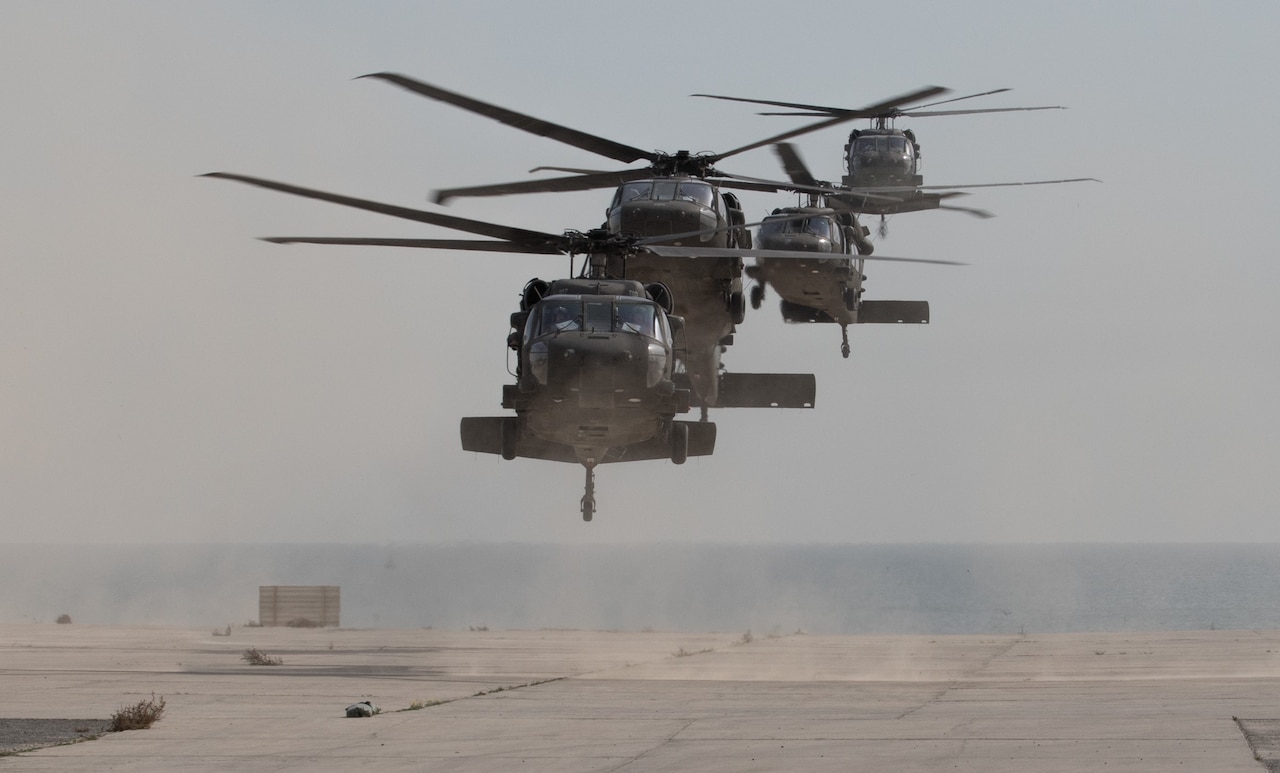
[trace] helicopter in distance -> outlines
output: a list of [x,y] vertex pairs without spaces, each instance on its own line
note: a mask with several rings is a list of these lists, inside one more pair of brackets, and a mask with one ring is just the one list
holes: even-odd
[[[880,236],[887,235],[884,218],[890,215],[933,209],[950,209],[984,217],[991,216],[986,211],[945,204],[945,199],[964,194],[961,189],[1097,181],[1089,178],[967,185],[925,186],[921,169],[921,150],[917,135],[910,129],[898,129],[893,124],[896,118],[1015,112],[1067,109],[1062,106],[1048,106],[943,110],[925,110],[932,107],[1010,91],[1003,88],[925,104],[905,110],[898,104],[867,117],[873,124],[871,128],[852,130],[844,147],[841,199],[858,213],[881,215]],[[814,105],[706,94],[695,94],[691,96],[791,108],[786,112],[764,112],[759,115],[782,116],[840,116],[862,111]]]
[[[653,244],[658,239],[612,234],[603,229],[549,234],[386,204],[238,174],[211,172],[208,176],[489,237],[485,240],[321,237],[266,237],[269,242],[380,246],[587,256],[578,278],[528,281],[523,289],[520,310],[512,315],[507,345],[517,351],[516,384],[504,386],[502,406],[514,410],[516,416],[463,418],[460,427],[463,448],[470,451],[582,464],[587,473],[580,510],[588,522],[595,512],[594,469],[598,464],[666,458],[680,465],[690,456],[711,455],[715,444],[715,423],[680,421],[674,416],[690,411],[690,391],[676,384],[674,366],[684,321],[670,313],[672,293],[662,284],[610,277],[608,264],[653,252],[667,258],[694,258],[723,250]],[[816,386],[812,374],[736,374],[742,378],[731,383],[726,402],[739,407],[813,407]],[[698,232],[678,235],[680,239],[697,239]]]
[[750,291],[751,304],[756,310],[761,307],[767,286],[772,285],[779,295],[782,318],[789,323],[838,323],[842,334],[841,354],[848,359],[851,350],[847,328],[852,323],[929,323],[928,301],[863,300],[864,264],[870,245],[864,250],[866,231],[852,211],[827,207],[819,194],[810,194],[808,206],[779,208],[763,220],[757,230],[757,243],[763,249],[809,253],[810,257],[786,259],[759,257],[745,271],[755,282]]
[[[726,407],[721,395],[728,372],[723,372],[721,357],[745,316],[746,302],[742,290],[743,254],[752,247],[750,231],[740,227],[745,220],[738,196],[726,189],[772,192],[793,189],[791,184],[734,175],[718,170],[715,165],[724,159],[752,149],[859,118],[867,118],[947,91],[939,87],[928,87],[856,111],[852,111],[723,153],[657,152],[646,151],[487,103],[402,75],[384,72],[363,76],[387,82],[423,96],[450,104],[536,135],[542,136],[624,163],[646,160],[649,165],[610,172],[542,166],[536,169],[569,172],[570,176],[435,191],[437,204],[459,197],[574,191],[616,187],[606,214],[605,227],[610,234],[634,234],[676,246],[696,244],[692,238],[675,236],[698,231],[696,246],[726,249],[716,256],[675,260],[652,253],[629,257],[625,274],[647,283],[660,282],[672,288],[676,314],[684,318],[687,344],[677,365],[690,384],[705,421],[708,407]],[[611,275],[623,275],[619,259],[613,258],[608,270]]]

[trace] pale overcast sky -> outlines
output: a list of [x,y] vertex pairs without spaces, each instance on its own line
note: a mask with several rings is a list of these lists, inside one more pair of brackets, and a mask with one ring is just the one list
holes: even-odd
[[[1279,153],[1271,141],[1280,119],[1280,6],[1272,2],[873,3],[659,2],[7,2],[0,19],[0,519],[8,542],[482,541],[633,542],[1280,541],[1280,308]],[[1103,184],[981,190],[961,202],[997,213],[990,221],[940,211],[895,217],[879,253],[966,261],[967,267],[871,264],[866,298],[930,301],[932,325],[852,329],[853,356],[840,358],[838,328],[784,326],[773,303],[749,315],[723,360],[731,371],[815,372],[819,391],[814,411],[717,411],[718,450],[709,458],[600,467],[596,521],[579,520],[580,466],[463,453],[457,428],[461,416],[501,415],[508,317],[527,278],[563,275],[568,261],[555,258],[264,244],[263,235],[444,236],[446,231],[196,176],[230,170],[420,208],[433,188],[518,180],[535,164],[611,168],[615,163],[356,75],[383,70],[404,74],[641,148],[723,151],[792,127],[794,119],[758,117],[749,106],[687,97],[706,92],[855,107],[934,83],[961,94],[1011,87],[972,106],[1067,105],[1066,111],[916,119],[927,183],[969,183],[1093,176]],[[449,213],[548,231],[598,226],[611,191],[458,201]],[[817,176],[837,179],[847,126],[805,136],[796,143]],[[727,171],[776,179],[783,172],[764,148],[725,161]],[[795,201],[787,195],[744,194],[749,218]]]

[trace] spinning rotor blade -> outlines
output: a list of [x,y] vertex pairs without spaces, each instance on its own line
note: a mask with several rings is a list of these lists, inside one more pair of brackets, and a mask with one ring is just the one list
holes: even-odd
[[819,181],[814,178],[801,159],[797,149],[789,143],[779,143],[774,146],[775,151],[782,163],[785,171],[790,179],[798,185],[817,187],[821,187]]
[[320,191],[254,177],[220,172],[207,174],[202,176],[231,180],[298,196],[326,201],[350,207],[505,240],[528,248],[544,248],[552,252],[561,251],[568,243],[568,239],[564,236],[487,223],[458,217],[408,208]]
[[895,193],[930,190],[949,190],[1000,187],[1011,187],[1082,182],[1090,181],[1095,182],[1102,182],[1096,178],[1066,178],[1066,179],[974,184],[906,186],[835,187],[834,192],[839,193]]
[[638,159],[657,160],[656,154],[526,115],[443,89],[399,74],[383,72],[359,77],[380,79],[408,90],[490,118],[523,131],[545,137],[625,163],[630,163]]
[[843,112],[843,109],[797,103],[734,97],[698,93],[689,96],[757,104],[789,108],[807,112],[777,113],[761,113],[761,115],[803,115],[810,116],[831,115]]
[[639,250],[661,257],[689,257],[751,257],[775,259],[813,260],[818,259],[834,259],[867,260],[945,265],[968,265],[958,261],[907,258],[876,255],[850,255],[780,250],[725,248],[691,247],[660,245],[643,245]]
[[834,117],[787,132],[720,154],[716,154],[712,157],[717,161],[764,145],[775,144],[794,137],[860,118],[872,118],[899,105],[917,101],[948,92],[946,88],[933,86],[920,89],[859,110],[844,111]]
[[983,219],[989,219],[995,217],[994,213],[983,209],[963,207],[955,205],[944,204],[940,204],[936,209],[955,211],[971,215]]
[[494,196],[527,193],[550,192],[566,192],[615,187],[632,180],[641,179],[653,176],[649,168],[614,172],[602,172],[572,176],[489,185],[437,190],[434,194],[435,203],[444,204],[450,199],[458,197]]
[[317,237],[260,237],[264,241],[279,244],[305,243],[310,244],[370,246],[385,246],[419,248],[514,253],[549,254],[562,254],[562,250],[527,246],[505,241],[456,240],[436,239]]
[[[1043,110],[1052,109],[1066,109],[1062,106],[1047,106],[937,111],[926,111],[922,109],[1009,91],[1008,87],[929,103],[904,111],[895,106],[885,109],[877,114],[864,116],[870,118],[915,117]],[[811,117],[827,115],[846,115],[853,112],[868,112],[868,110],[856,111],[850,109],[767,100],[741,98],[703,94],[691,95],[717,99],[792,108],[792,112],[766,112],[759,115],[782,116],[802,116]]]

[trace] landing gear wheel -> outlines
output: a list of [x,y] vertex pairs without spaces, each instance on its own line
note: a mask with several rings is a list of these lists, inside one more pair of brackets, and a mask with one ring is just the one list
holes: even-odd
[[745,319],[745,312],[746,306],[745,299],[741,291],[730,293],[728,309],[734,325],[741,324]]
[[686,462],[688,455],[688,445],[689,427],[681,423],[673,423],[670,434],[671,436],[671,459],[673,463],[679,465]]
[[852,287],[846,285],[842,289],[842,299],[846,310],[853,311],[856,309],[857,293]]
[[584,522],[591,522],[596,507],[594,498],[589,498],[584,496],[581,501],[580,508]]
[[764,286],[757,284],[752,286],[750,294],[751,307],[758,310],[762,304],[764,296]]

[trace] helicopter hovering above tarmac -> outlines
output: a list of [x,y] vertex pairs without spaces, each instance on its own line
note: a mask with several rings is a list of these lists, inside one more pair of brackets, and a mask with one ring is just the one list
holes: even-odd
[[784,321],[791,323],[838,323],[842,334],[841,356],[848,358],[851,350],[846,326],[861,323],[929,323],[928,301],[863,300],[864,258],[858,255],[857,241],[865,239],[863,228],[852,213],[824,207],[818,196],[812,196],[808,206],[776,209],[757,229],[757,242],[761,248],[811,253],[808,259],[785,259],[759,257],[745,271],[755,282],[751,289],[752,308],[760,309],[767,285],[772,285],[781,297],[780,308]]
[[[715,447],[714,423],[677,421],[674,416],[690,410],[690,392],[674,372],[675,356],[682,337],[683,320],[671,314],[671,291],[659,283],[646,284],[608,275],[609,264],[652,252],[668,258],[700,257],[723,249],[655,245],[656,238],[613,235],[603,229],[555,235],[396,206],[243,175],[212,172],[213,177],[490,237],[489,240],[317,237],[267,237],[269,242],[382,246],[586,256],[579,277],[549,282],[535,279],[525,284],[519,312],[512,315],[508,345],[518,353],[517,383],[503,388],[503,406],[515,410],[515,417],[467,417],[460,422],[463,450],[500,454],[506,459],[521,457],[581,463],[587,471],[581,513],[589,521],[595,512],[594,468],[601,463],[666,458],[680,465],[690,456],[710,455]],[[816,388],[812,374],[734,374],[726,381],[720,404],[730,407],[813,407]],[[697,239],[697,231],[676,236]]]
[[1008,87],[934,102],[903,110],[901,103],[866,117],[865,111],[795,103],[704,94],[696,94],[692,96],[792,108],[787,112],[766,112],[759,115],[825,117],[855,115],[871,119],[872,128],[852,131],[844,149],[846,174],[842,183],[848,187],[870,187],[892,185],[919,187],[924,183],[920,170],[920,145],[913,130],[895,128],[892,124],[897,118],[1066,109],[1062,106],[1046,106],[955,110],[927,110],[923,109],[1009,91]]
[[[906,110],[894,106],[869,117],[873,124],[872,128],[851,131],[844,149],[844,174],[840,186],[817,182],[798,161],[793,165],[781,149],[784,166],[794,182],[830,188],[828,199],[838,194],[839,201],[856,213],[881,215],[880,236],[887,235],[885,216],[932,209],[945,209],[963,212],[980,217],[991,217],[987,211],[943,203],[949,198],[965,195],[965,190],[978,188],[1054,184],[1097,180],[1091,177],[1021,182],[925,186],[920,171],[920,145],[914,131],[892,127],[895,118],[1067,109],[1062,106],[1048,106],[951,110],[923,110],[931,107],[1004,92],[1011,89],[997,89],[990,91],[930,103]],[[704,94],[692,96],[793,108],[788,112],[767,112],[760,115],[831,116],[849,115],[852,111],[842,108]]]
[[[745,220],[738,197],[726,189],[774,192],[795,187],[790,184],[733,175],[714,166],[724,159],[749,150],[859,118],[867,118],[947,91],[939,87],[929,87],[850,112],[722,153],[650,152],[529,116],[394,73],[375,73],[364,77],[382,80],[423,96],[450,104],[536,135],[543,136],[624,163],[647,160],[648,166],[616,171],[596,171],[555,167],[538,168],[569,172],[571,176],[436,191],[437,204],[459,197],[573,191],[617,187],[604,223],[608,233],[660,237],[659,243],[679,245],[688,241],[674,236],[697,230],[699,247],[733,248],[716,256],[677,260],[651,253],[629,257],[625,274],[647,283],[660,282],[670,287],[676,300],[675,313],[684,317],[687,345],[677,366],[688,378],[705,421],[708,407],[723,407],[721,355],[745,316],[746,304],[742,289],[743,251],[752,247],[750,232],[740,227]],[[609,268],[611,275],[622,275],[616,260]]]

